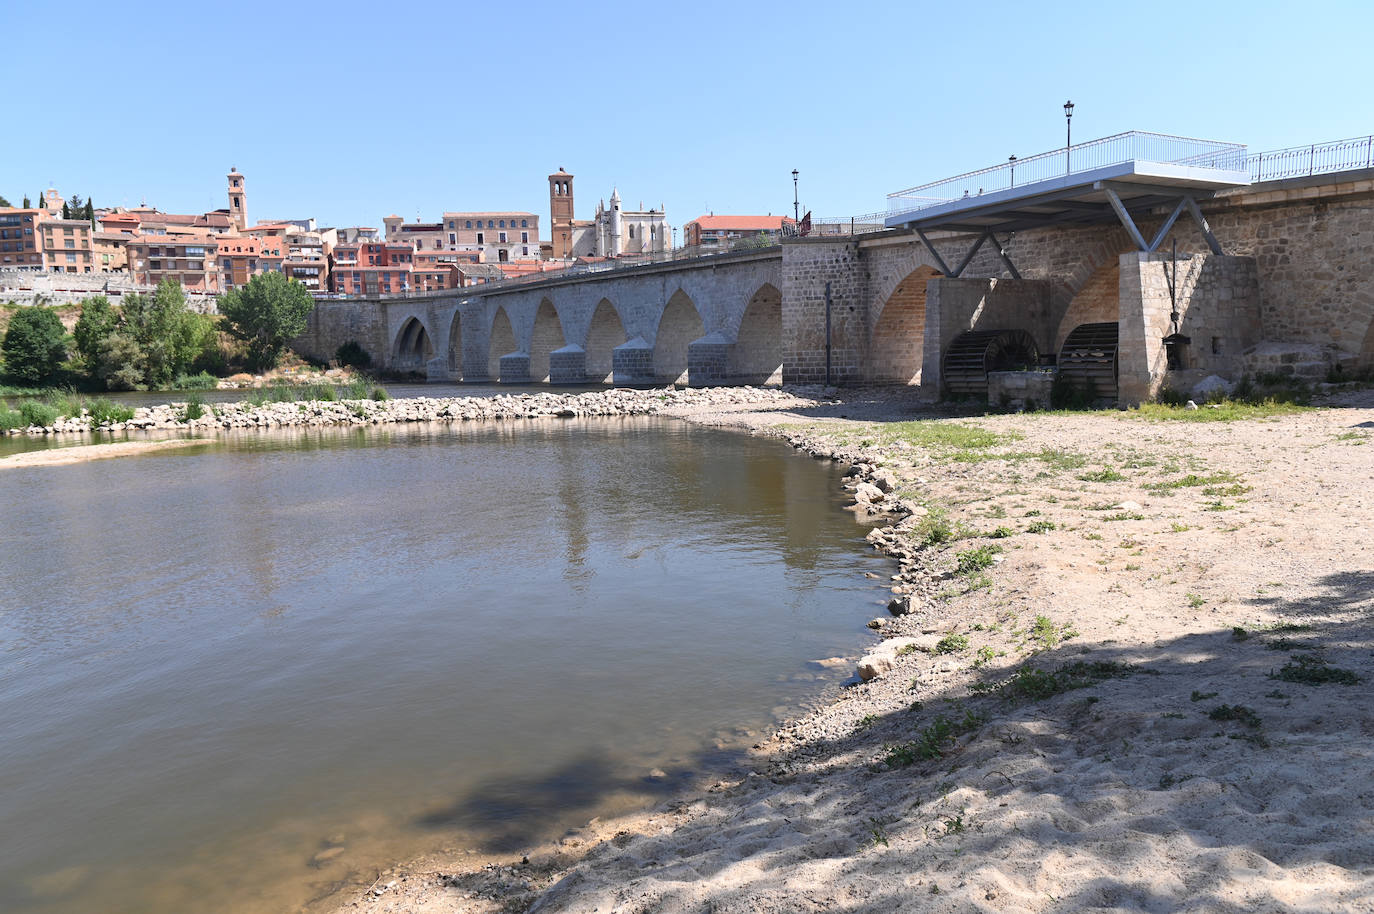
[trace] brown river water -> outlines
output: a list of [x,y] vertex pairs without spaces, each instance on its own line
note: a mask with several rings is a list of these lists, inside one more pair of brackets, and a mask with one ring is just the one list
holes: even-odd
[[[889,564],[866,550],[863,528],[841,509],[839,468],[798,455],[781,443],[659,419],[633,418],[249,433],[211,438],[203,448],[0,473],[0,909],[12,913],[318,910],[397,860],[443,848],[513,854],[594,816],[645,807],[702,778],[732,772],[759,731],[800,710],[844,678],[811,661],[856,652],[883,600]],[[52,443],[9,438],[0,453]]]

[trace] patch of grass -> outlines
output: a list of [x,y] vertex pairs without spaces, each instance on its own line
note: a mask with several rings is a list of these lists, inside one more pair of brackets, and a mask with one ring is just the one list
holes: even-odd
[[1146,490],[1159,491],[1191,487],[1199,487],[1215,485],[1219,483],[1231,483],[1239,481],[1237,476],[1227,472],[1220,472],[1204,476],[1192,473],[1177,479],[1148,483],[1143,486]]
[[1202,510],[1218,512],[1233,510],[1236,505],[1227,504],[1219,500],[1215,500],[1205,504]]
[[382,387],[378,386],[373,388],[370,395],[370,399],[380,402],[389,400],[391,395]]
[[936,716],[930,725],[921,730],[913,740],[885,748],[884,762],[891,768],[905,767],[920,761],[928,761],[942,758],[950,749],[957,738],[978,729],[985,718],[967,710],[961,718],[952,718],[942,714]]
[[370,385],[367,379],[359,377],[354,377],[342,391],[343,399],[354,400],[362,400],[367,399]]
[[313,401],[333,402],[338,400],[338,392],[333,386],[324,384],[311,384],[302,391],[302,399]]
[[1232,626],[1232,636],[1235,641],[1245,641],[1250,637],[1250,633],[1242,626]]
[[1245,706],[1237,705],[1233,706],[1223,704],[1211,710],[1208,715],[1211,720],[1220,721],[1234,721],[1252,729],[1260,729],[1262,725],[1262,720],[1253,710]]
[[1207,692],[1205,693],[1195,690],[1191,694],[1190,701],[1196,702],[1213,698],[1217,696],[1218,692]]
[[902,441],[926,450],[949,451],[982,451],[1020,439],[1020,434],[1010,432],[1000,433],[956,423],[928,421],[910,421],[890,424],[884,428],[884,436],[890,441]]
[[1170,527],[1171,531],[1177,533],[1185,532],[1192,529],[1189,525],[1178,522],[1173,522]]
[[870,728],[877,723],[880,719],[878,715],[870,713],[865,715],[858,720],[855,725],[856,731],[862,731]]
[[1088,459],[1083,455],[1073,452],[1046,448],[1033,455],[1037,459],[1054,468],[1063,470],[1076,469],[1086,465]]
[[967,576],[985,569],[994,564],[995,556],[1002,551],[1000,547],[985,545],[956,553],[956,566],[955,573],[960,576]]
[[1027,666],[1019,670],[1010,678],[996,683],[977,684],[970,689],[978,694],[996,695],[1007,701],[1023,702],[1044,700],[1069,691],[1089,687],[1108,679],[1129,676],[1135,670],[1124,664],[1108,661],[1076,661],[1063,665],[1052,671]]
[[939,654],[944,654],[960,652],[966,650],[969,645],[969,641],[967,637],[961,634],[951,633],[944,636],[935,646],[934,653]]
[[1289,663],[1275,673],[1270,674],[1269,678],[1289,682],[1311,685],[1320,685],[1330,683],[1353,685],[1361,681],[1361,677],[1352,671],[1331,666],[1325,659],[1316,654],[1307,653],[1292,655]]
[[1133,511],[1121,511],[1105,516],[1103,519],[1110,522],[1131,521],[1137,521],[1146,519],[1144,515]]
[[1037,534],[1042,534],[1056,529],[1056,524],[1047,520],[1038,520],[1031,523],[1026,529],[1026,533]]
[[1312,408],[1289,400],[1269,398],[1258,402],[1245,402],[1233,400],[1222,400],[1195,410],[1189,410],[1181,406],[1161,404],[1143,404],[1129,415],[1155,420],[1167,420],[1203,422],[1272,418],[1304,412]]
[[1206,600],[1198,594],[1190,592],[1186,594],[1188,605],[1192,608],[1198,608],[1206,604]]
[[1235,497],[1251,492],[1253,487],[1239,483],[1233,483],[1226,486],[1208,486],[1203,489],[1203,495],[1211,497]]
[[1080,474],[1076,478],[1083,481],[1096,482],[1110,482],[1123,481],[1127,478],[1122,474],[1113,468],[1108,467],[1101,470]]
[[1030,631],[1030,637],[1044,650],[1051,650],[1064,640],[1068,640],[1076,636],[1077,632],[1067,625],[1057,625],[1048,617],[1044,615],[1037,615]]
[[13,410],[0,405],[0,431],[7,431],[18,429],[26,428],[27,424],[19,411]]
[[997,655],[995,650],[990,645],[983,645],[977,650],[973,664],[974,668],[981,668],[991,662]]
[[987,534],[988,538],[998,539],[1011,537],[1015,533],[1008,527],[1004,526],[1000,526]]
[[896,656],[907,656],[918,652],[919,648],[913,644],[904,645],[896,651]]

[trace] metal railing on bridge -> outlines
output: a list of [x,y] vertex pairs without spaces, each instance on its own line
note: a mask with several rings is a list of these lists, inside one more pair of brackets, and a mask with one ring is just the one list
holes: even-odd
[[1369,168],[1374,167],[1374,136],[1361,137],[1257,153],[1247,157],[1246,165],[1252,182],[1257,182]]
[[1004,163],[888,194],[888,215],[904,214],[959,200],[1134,161],[1185,165],[1239,172],[1245,169],[1246,146],[1239,144],[1136,131],[1132,131]]

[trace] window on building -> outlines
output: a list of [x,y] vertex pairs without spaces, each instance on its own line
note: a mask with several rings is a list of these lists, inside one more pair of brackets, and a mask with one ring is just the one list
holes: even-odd
[[466,220],[465,223],[465,227],[466,229],[470,229],[474,226],[473,225],[471,220]]
[[493,220],[488,219],[486,228],[490,229],[495,228]]
[[528,256],[529,252],[529,248],[527,247],[522,247],[522,255],[527,256]]
[[528,243],[529,239],[528,232],[521,232],[521,239],[522,243]]
[[522,219],[521,222],[521,227],[524,228],[528,228],[528,220]]
[[507,243],[507,233],[503,231],[504,232],[499,232],[499,243]]
[[476,236],[476,243],[480,245],[484,243],[484,233],[478,232]]
[[71,252],[65,254],[65,258],[66,262],[72,264],[76,263],[76,254]]
[[630,240],[634,240],[635,236],[635,224],[631,224],[629,227],[629,236]]
[[456,233],[450,231],[449,236],[449,244],[456,244]]

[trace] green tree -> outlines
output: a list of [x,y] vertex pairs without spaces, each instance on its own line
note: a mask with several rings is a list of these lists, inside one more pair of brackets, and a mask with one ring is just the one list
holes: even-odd
[[118,315],[104,295],[86,298],[82,303],[81,313],[73,331],[76,347],[85,362],[86,370],[94,377],[98,377],[100,372],[100,358],[102,342],[118,328]]
[[87,197],[82,213],[81,218],[89,222],[94,226],[95,220],[95,214],[93,205],[90,199]]
[[39,201],[38,207],[41,209],[46,209],[46,199],[41,192],[38,199]]
[[140,355],[137,365],[141,370],[142,384],[151,388],[164,388],[180,373],[184,372],[194,360],[213,340],[213,323],[208,317],[189,311],[183,290],[178,282],[169,278],[162,280],[151,295],[134,295],[124,304],[121,328],[138,346]]
[[62,208],[62,219],[71,219],[71,211],[68,203],[64,201]]
[[2,195],[0,195],[0,207],[10,207],[13,205]]
[[229,333],[247,344],[249,366],[254,370],[266,370],[275,367],[286,345],[306,328],[309,315],[314,306],[313,299],[303,284],[286,278],[282,273],[272,271],[252,277],[246,285],[233,289],[219,300],[219,310],[227,320]]
[[16,312],[11,320],[2,344],[6,371],[12,377],[22,382],[36,385],[48,380],[54,375],[66,357],[64,328],[56,314],[45,306],[25,307]]
[[29,197],[23,196],[22,208],[27,209],[31,208],[31,202]]

